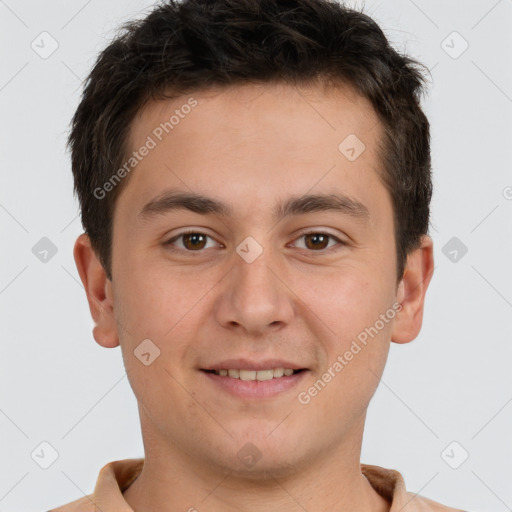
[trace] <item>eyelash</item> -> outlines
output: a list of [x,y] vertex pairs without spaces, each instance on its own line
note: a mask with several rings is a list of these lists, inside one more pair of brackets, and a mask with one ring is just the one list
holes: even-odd
[[[202,254],[206,249],[202,249],[194,251],[192,250],[184,249],[173,247],[173,242],[188,234],[197,234],[204,235],[210,239],[215,240],[211,236],[203,232],[196,230],[189,230],[176,235],[167,241],[162,244],[170,251],[173,252],[185,252],[193,254],[194,253]],[[298,238],[294,239],[297,240],[306,236],[314,234],[317,235],[324,235],[336,241],[341,245],[346,245],[346,243],[337,237],[329,233],[320,231],[311,231],[301,234]],[[324,253],[328,251],[334,247],[328,247],[324,249],[314,250],[310,250],[306,248],[305,250],[311,253]]]

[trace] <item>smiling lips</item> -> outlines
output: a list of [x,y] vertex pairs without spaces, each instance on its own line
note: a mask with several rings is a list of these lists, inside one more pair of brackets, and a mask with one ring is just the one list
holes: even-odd
[[249,358],[236,358],[217,362],[208,367],[200,368],[202,372],[217,389],[222,390],[239,399],[250,400],[268,399],[292,390],[305,378],[308,369],[288,360],[275,358],[256,361]]
[[293,362],[278,358],[269,358],[257,361],[249,358],[234,358],[227,360],[221,361],[203,369],[206,373],[220,377],[227,377],[230,381],[232,379],[242,381],[269,381],[275,379],[281,379],[301,372],[305,368]]
[[226,369],[214,370],[214,373],[222,377],[229,377],[233,379],[239,379],[243,381],[264,381],[291,375],[299,371],[289,368],[285,368],[279,367],[279,368],[259,370],[233,369]]

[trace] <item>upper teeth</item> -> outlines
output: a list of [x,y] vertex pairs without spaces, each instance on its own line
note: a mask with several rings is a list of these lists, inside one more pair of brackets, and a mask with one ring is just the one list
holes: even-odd
[[283,376],[289,376],[293,374],[295,370],[291,369],[276,368],[272,369],[255,371],[253,370],[233,369],[225,370],[227,369],[215,370],[216,375],[227,376],[245,381],[257,380],[260,381],[269,380],[273,378],[278,378]]

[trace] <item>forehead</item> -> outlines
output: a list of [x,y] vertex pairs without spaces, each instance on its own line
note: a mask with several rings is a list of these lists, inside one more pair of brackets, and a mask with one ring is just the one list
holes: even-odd
[[378,176],[381,171],[378,150],[381,133],[381,125],[370,103],[347,85],[328,89],[318,86],[297,87],[280,83],[204,89],[168,100],[150,102],[134,117],[128,140],[129,154],[142,148],[150,142],[151,148],[132,171],[128,185],[121,195],[127,196],[131,205],[137,204],[139,211],[152,198],[170,188],[220,197],[224,195],[225,203],[242,206],[237,211],[245,210],[246,216],[254,212],[250,204],[265,204],[275,212],[273,197],[282,197],[285,190],[296,196],[303,196],[307,191],[340,192],[349,197],[378,190],[382,185]]
[[[205,131],[214,126],[221,126],[225,131],[231,127],[235,132],[242,127],[248,135],[250,122],[258,132],[264,129],[271,132],[273,127],[299,128],[294,123],[300,115],[306,125],[314,125],[321,132],[343,130],[349,127],[363,136],[369,127],[380,123],[370,102],[358,93],[348,84],[340,83],[335,86],[319,83],[297,86],[280,82],[263,83],[204,88],[169,99],[149,102],[138,111],[131,125],[128,142],[134,146],[146,136],[148,127],[153,127],[157,138],[160,124],[168,122],[171,126],[163,127],[163,136],[185,130],[193,122],[183,123],[186,118],[197,119],[200,115]],[[179,124],[181,129],[177,130]]]

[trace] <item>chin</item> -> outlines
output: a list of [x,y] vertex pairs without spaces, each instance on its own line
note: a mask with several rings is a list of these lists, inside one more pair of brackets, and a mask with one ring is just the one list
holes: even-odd
[[[213,463],[222,466],[222,471],[228,473],[232,476],[246,480],[263,481],[290,476],[300,471],[307,458],[305,447],[298,439],[296,443],[283,431],[280,436],[272,434],[272,429],[259,429],[259,435],[240,435],[228,440],[228,444],[211,455]],[[219,453],[226,455],[219,461]],[[299,447],[302,453],[297,452]]]

